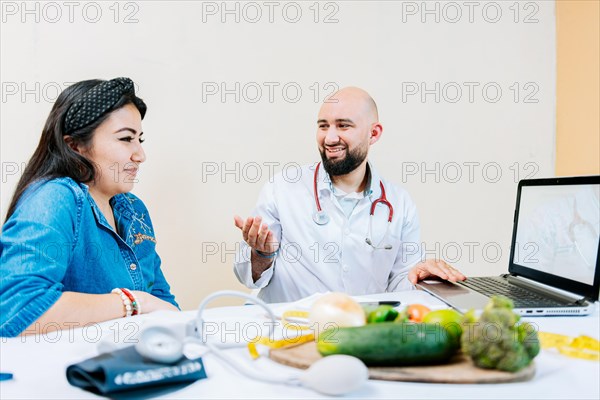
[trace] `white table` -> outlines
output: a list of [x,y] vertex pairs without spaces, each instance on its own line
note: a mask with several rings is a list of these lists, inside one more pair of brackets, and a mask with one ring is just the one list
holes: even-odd
[[[103,323],[93,327],[13,339],[0,338],[0,371],[14,373],[14,380],[0,382],[0,399],[72,399],[93,398],[97,396],[69,385],[65,376],[67,366],[98,354],[97,346],[101,336],[105,339],[119,337],[120,341],[144,324],[185,322],[195,317],[195,310],[179,313],[157,313]],[[498,384],[433,384],[375,381],[371,380],[360,390],[345,397],[352,398],[396,398],[525,399],[544,399],[565,398],[600,399],[600,363],[569,358],[544,349],[536,359],[536,376],[529,382]],[[203,358],[208,377],[165,397],[178,399],[207,398],[318,398],[327,397],[303,388],[269,384],[253,381],[240,375],[223,364],[211,354],[206,354]],[[210,308],[206,312],[206,320],[225,328],[230,342],[237,334],[240,338],[255,334],[253,328],[244,330],[244,326],[255,327],[266,322],[263,310],[256,306]],[[600,325],[597,310],[593,315],[585,317],[552,317],[530,318],[542,331],[573,335],[585,334],[596,338],[600,338]],[[256,361],[251,360],[246,349],[241,347],[225,350],[240,363],[248,363],[256,370],[270,375],[287,374],[294,369],[273,362],[263,357]],[[445,308],[441,302],[421,291],[414,291],[368,296],[383,300],[401,300],[403,304],[422,303],[434,308]]]

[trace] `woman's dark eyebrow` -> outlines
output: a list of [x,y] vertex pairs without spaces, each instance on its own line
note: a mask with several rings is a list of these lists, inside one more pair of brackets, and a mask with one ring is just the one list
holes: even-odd
[[[128,127],[124,127],[114,132],[115,133],[119,133],[124,131],[128,131],[135,135],[137,132],[136,130]],[[139,134],[141,135],[143,132]]]

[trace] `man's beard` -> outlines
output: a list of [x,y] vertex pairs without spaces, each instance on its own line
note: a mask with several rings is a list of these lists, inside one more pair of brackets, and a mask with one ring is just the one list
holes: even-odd
[[320,153],[324,170],[331,176],[339,176],[348,174],[353,171],[366,159],[367,151],[361,151],[361,148],[357,148],[351,151],[346,147],[347,151],[346,156],[342,159],[328,159],[326,153],[326,148],[320,149]]

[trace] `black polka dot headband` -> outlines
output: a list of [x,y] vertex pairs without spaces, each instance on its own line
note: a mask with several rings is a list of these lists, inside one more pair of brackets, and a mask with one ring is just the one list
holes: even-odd
[[134,96],[134,102],[140,113],[143,120],[146,110],[146,106],[144,102],[135,96],[135,90],[133,81],[129,78],[119,77],[99,84],[90,89],[71,105],[65,116],[64,125],[64,133],[69,134],[92,123],[106,113],[110,111],[123,95],[130,93]]

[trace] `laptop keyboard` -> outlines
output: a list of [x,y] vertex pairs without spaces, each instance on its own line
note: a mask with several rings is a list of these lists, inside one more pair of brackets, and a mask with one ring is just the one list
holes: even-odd
[[473,277],[459,283],[464,286],[474,290],[487,296],[498,295],[503,295],[513,300],[515,308],[538,307],[546,307],[569,306],[574,304],[561,301],[550,298],[538,293],[507,282],[503,277]]

